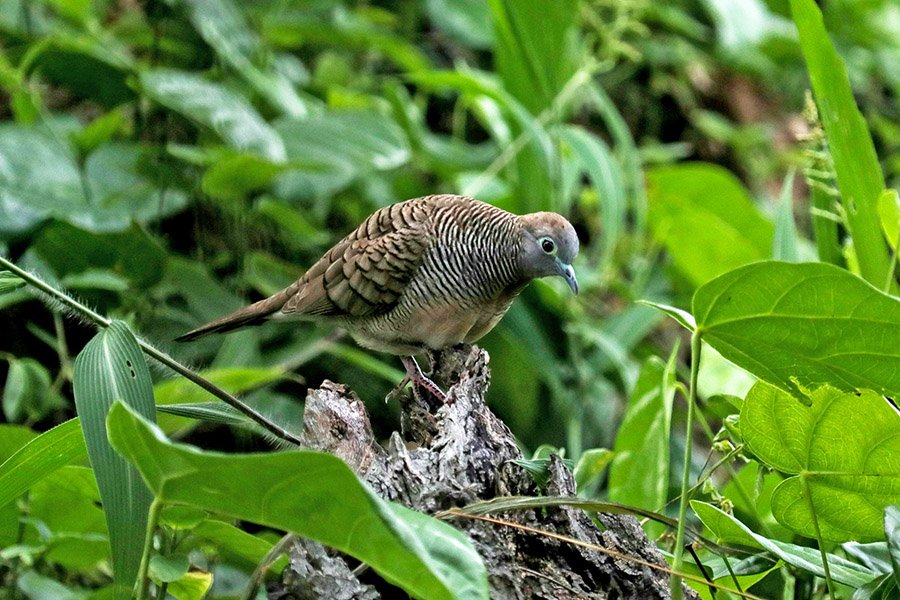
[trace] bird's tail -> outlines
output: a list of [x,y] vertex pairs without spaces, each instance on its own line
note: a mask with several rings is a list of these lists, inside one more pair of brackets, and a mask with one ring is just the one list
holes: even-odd
[[287,293],[283,292],[240,309],[175,338],[176,341],[182,342],[191,341],[215,333],[224,333],[248,326],[258,325],[264,322],[283,307],[288,297]]

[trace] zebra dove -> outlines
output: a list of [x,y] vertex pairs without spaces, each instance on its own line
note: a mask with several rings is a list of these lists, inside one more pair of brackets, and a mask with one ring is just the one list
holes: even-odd
[[562,216],[549,212],[515,215],[475,199],[453,195],[435,195],[404,201],[378,210],[313,264],[298,281],[272,296],[241,309],[180,336],[177,341],[189,341],[212,333],[225,332],[271,319],[292,318],[330,320],[345,328],[361,346],[400,356],[415,390],[422,387],[444,402],[447,396],[423,374],[412,355],[478,340],[497,324],[518,294],[532,279],[554,275],[562,276],[576,295],[579,288],[572,265],[580,244],[572,225]]

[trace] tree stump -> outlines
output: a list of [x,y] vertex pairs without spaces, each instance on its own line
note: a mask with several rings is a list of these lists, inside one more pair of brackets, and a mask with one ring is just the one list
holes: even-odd
[[[551,457],[549,481],[540,490],[526,471],[511,461],[522,458],[510,429],[485,406],[484,397],[490,378],[487,353],[476,347],[466,346],[443,351],[435,357],[433,379],[448,391],[449,401],[443,405],[407,392],[401,396],[401,432],[394,432],[384,448],[375,441],[364,404],[345,386],[328,382],[308,393],[304,417],[304,439],[310,447],[340,456],[382,497],[430,514],[500,496],[575,495],[575,479],[559,458]],[[459,518],[448,522],[468,535],[487,567],[492,599],[642,599],[669,598],[667,573],[557,539],[490,522]],[[348,557],[308,540],[295,540],[290,550],[290,562],[271,594],[274,598],[370,600],[401,597],[400,592]],[[596,521],[580,509],[564,508],[499,513],[496,518],[575,539],[662,566],[667,565],[658,549],[649,541],[634,516],[596,515]],[[697,596],[685,587],[686,598]]]

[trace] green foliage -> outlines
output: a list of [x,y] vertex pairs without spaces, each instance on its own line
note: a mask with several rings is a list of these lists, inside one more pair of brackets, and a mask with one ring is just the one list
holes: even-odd
[[[610,470],[608,492],[610,500],[621,503],[657,511],[666,504],[669,478],[669,433],[671,425],[672,402],[674,397],[674,365],[671,360],[668,366],[656,357],[651,357],[643,366],[636,382],[618,433],[614,449],[615,455]],[[648,533],[655,536],[663,532],[658,523],[647,524]]]
[[[344,495],[363,500],[393,553],[420,569],[439,593],[466,591],[463,579],[484,586],[470,547],[460,544],[436,558],[438,540],[462,541],[441,524],[376,500],[336,460],[299,454],[230,454],[272,442],[258,423],[182,378],[145,370],[133,341],[103,353],[103,340],[127,338],[124,326],[202,373],[290,434],[300,429],[305,390],[326,378],[348,384],[366,403],[380,440],[398,428],[395,405],[380,402],[404,375],[394,359],[357,348],[325,327],[283,322],[181,346],[168,341],[198,324],[284,288],[376,207],[431,193],[469,193],[513,212],[559,210],[575,223],[583,248],[575,266],[583,292],[574,300],[560,281],[529,286],[484,344],[491,354],[490,402],[534,459],[518,465],[545,475],[550,447],[574,468],[582,510],[633,511],[654,535],[665,525],[676,532],[656,539],[704,599],[714,596],[703,579],[765,597],[889,598],[898,588],[895,468],[885,457],[899,435],[896,412],[879,394],[897,400],[900,338],[896,295],[900,167],[900,46],[892,0],[815,3],[811,0],[661,3],[644,0],[429,0],[417,2],[173,0],[147,3],[12,0],[0,7],[0,255],[83,299],[82,318],[90,305],[118,323],[98,335],[59,313],[52,318],[19,276],[0,270],[2,420],[0,431],[0,585],[11,598],[114,598],[110,567],[121,578],[124,503],[109,499],[140,482],[132,468],[114,473],[97,458],[108,409],[138,364],[145,417],[153,397],[164,434],[229,453],[196,452],[151,435],[141,420],[130,422],[159,456],[137,451],[144,469],[160,456],[204,462],[326,461],[336,515]],[[148,578],[178,598],[233,598],[242,593],[288,523],[248,510],[267,488],[239,479],[227,483],[201,471],[184,476],[181,501],[161,507],[149,537]],[[364,554],[376,573],[393,581],[414,572],[378,546]],[[146,495],[127,528],[134,560],[148,513]],[[345,534],[350,518],[333,518],[317,531],[325,542]],[[421,528],[438,534],[417,550],[394,534]],[[681,497],[694,501],[681,524],[646,509],[668,511]],[[232,485],[215,503],[196,491],[200,482]],[[754,550],[754,556],[695,537],[702,525],[706,536]],[[556,509],[528,497],[503,510]],[[165,498],[179,473],[159,470]],[[308,487],[304,481],[271,497],[291,499]],[[705,574],[681,552],[691,539]],[[287,561],[282,556],[267,571],[277,578]],[[280,481],[298,481],[305,466]],[[751,377],[762,380],[743,399]]]
[[840,541],[875,541],[883,538],[883,516],[885,508],[900,495],[900,472],[895,459],[900,449],[900,414],[882,397],[869,390],[841,392],[829,386],[820,387],[811,395],[811,406],[804,406],[776,388],[759,382],[748,394],[741,411],[741,433],[748,446],[760,460],[783,473],[796,475],[785,480],[775,489],[772,499],[772,510],[776,518],[787,527],[808,536]]
[[[171,444],[159,430],[122,404],[118,404],[109,414],[110,441],[123,456],[137,466],[158,502],[181,504],[217,512],[231,517],[291,531],[316,539],[363,560],[390,582],[421,598],[487,598],[487,574],[480,559],[465,537],[450,526],[399,505],[384,501],[361,482],[345,463],[331,455],[306,451],[298,451],[251,455],[224,455]],[[456,550],[447,553],[448,546]]]
[[696,285],[700,285],[717,276],[748,263],[768,258],[773,244],[774,229],[772,223],[762,216],[739,181],[724,169],[712,165],[695,164],[660,167],[648,172],[649,223],[655,235],[667,248],[675,265]]
[[825,29],[821,13],[813,0],[791,0],[791,8],[800,36],[800,43],[809,69],[809,73],[832,158],[846,218],[846,224],[851,233],[861,274],[869,283],[881,287],[888,279],[889,262],[878,219],[878,199],[885,187],[882,173],[872,139],[865,121],[856,105],[845,65],[836,51]]
[[693,311],[703,338],[729,360],[802,400],[818,387],[829,384],[844,390],[867,388],[894,397],[900,390],[900,301],[879,291],[846,271],[830,265],[764,262],[737,269],[710,282],[697,290],[693,300]]
[[99,333],[85,347],[76,360],[73,382],[74,396],[87,449],[103,503],[112,554],[112,562],[116,583],[129,591],[133,587],[141,557],[141,544],[147,525],[147,515],[152,498],[146,486],[140,481],[137,471],[114,452],[106,433],[106,416],[115,401],[125,402],[142,416],[155,421],[155,409],[150,373],[141,351],[133,335],[123,322],[113,321],[109,327]]

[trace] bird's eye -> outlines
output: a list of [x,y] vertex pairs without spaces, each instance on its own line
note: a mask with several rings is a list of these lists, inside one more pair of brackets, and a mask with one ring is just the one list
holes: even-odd
[[556,245],[552,239],[545,237],[540,240],[540,244],[543,251],[548,254],[553,254],[556,250]]

